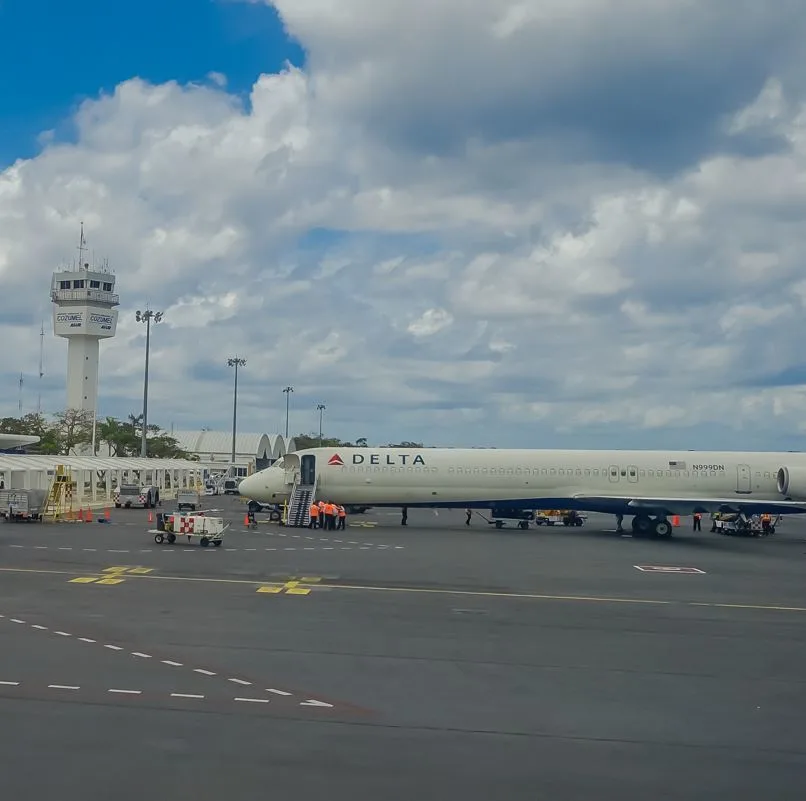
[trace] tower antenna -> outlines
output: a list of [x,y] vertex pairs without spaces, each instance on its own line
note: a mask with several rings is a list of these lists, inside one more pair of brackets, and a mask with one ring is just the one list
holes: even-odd
[[86,242],[84,234],[84,224],[82,220],[81,224],[80,235],[80,243],[78,248],[79,254],[79,262],[78,266],[79,270],[84,269],[83,253],[86,249]]
[[19,392],[18,409],[21,415],[23,406],[22,399],[23,389],[24,377],[21,371],[19,379]]

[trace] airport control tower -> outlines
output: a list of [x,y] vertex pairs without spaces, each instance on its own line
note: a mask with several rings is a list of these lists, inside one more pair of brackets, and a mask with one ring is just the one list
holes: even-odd
[[82,223],[79,249],[79,261],[77,269],[55,272],[52,279],[51,298],[54,305],[53,323],[55,335],[68,339],[67,396],[67,408],[86,410],[95,415],[97,410],[99,355],[99,339],[114,337],[116,332],[119,298],[114,292],[115,277],[106,266],[91,268],[89,263],[84,261],[86,253],[86,242]]

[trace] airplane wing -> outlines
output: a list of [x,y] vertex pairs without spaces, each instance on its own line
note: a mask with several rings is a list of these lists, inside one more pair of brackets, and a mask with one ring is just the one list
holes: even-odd
[[588,503],[592,506],[605,506],[619,501],[635,509],[637,514],[642,510],[648,512],[661,510],[671,514],[688,514],[698,510],[717,511],[724,508],[739,509],[743,507],[763,507],[770,511],[779,510],[783,512],[806,512],[806,502],[784,501],[767,501],[746,496],[737,496],[730,498],[662,497],[650,497],[634,498],[622,495],[587,495],[580,493],[571,496],[574,500],[584,504]]

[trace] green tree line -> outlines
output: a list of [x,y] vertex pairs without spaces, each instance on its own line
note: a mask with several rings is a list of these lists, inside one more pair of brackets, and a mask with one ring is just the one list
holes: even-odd
[[[52,421],[39,413],[30,413],[20,417],[0,418],[0,430],[5,433],[36,436],[40,437],[40,442],[25,448],[26,452],[33,454],[66,455],[79,446],[92,445],[92,413],[78,409],[68,409],[54,415]],[[119,457],[140,456],[143,415],[129,415],[126,421],[108,417],[96,421],[96,441],[95,454],[100,456]],[[185,459],[195,458],[181,448],[177,440],[159,426],[151,424],[147,425],[147,451],[149,457]]]
[[[302,450],[310,448],[321,447],[347,448],[352,447],[368,447],[368,442],[366,438],[362,437],[358,438],[354,441],[346,441],[335,438],[322,437],[321,442],[318,434],[315,433],[295,434],[294,439],[298,450]],[[409,448],[408,449],[425,447],[422,442],[404,441],[396,443],[389,443],[385,445],[380,445],[377,447]]]

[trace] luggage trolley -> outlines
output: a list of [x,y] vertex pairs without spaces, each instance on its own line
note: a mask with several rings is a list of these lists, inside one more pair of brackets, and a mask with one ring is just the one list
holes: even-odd
[[221,517],[210,517],[203,515],[189,515],[172,514],[165,516],[157,515],[157,529],[153,531],[155,543],[160,544],[167,540],[169,544],[173,544],[179,536],[186,536],[189,543],[194,536],[199,538],[199,544],[203,547],[208,547],[211,543],[216,547],[220,547],[223,541],[223,536],[228,526]]

